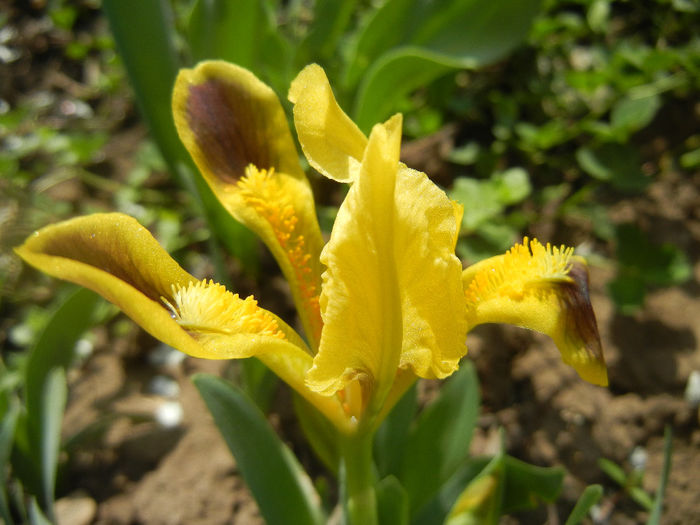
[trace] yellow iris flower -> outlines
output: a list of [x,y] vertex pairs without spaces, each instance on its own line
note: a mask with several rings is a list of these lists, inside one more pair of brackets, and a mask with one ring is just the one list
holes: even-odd
[[258,234],[274,255],[291,287],[307,340],[249,296],[245,300],[210,281],[199,281],[180,267],[136,220],[118,213],[85,216],[47,227],[33,234],[16,251],[26,262],[51,275],[91,288],[111,301],[156,338],[192,356],[213,359],[257,357],[346,434],[375,427],[415,378],[443,378],[455,371],[466,352],[466,333],[476,325],[489,322],[505,322],[544,332],[552,337],[565,359],[585,380],[605,386],[607,377],[595,320],[588,296],[586,264],[565,247],[555,248],[527,240],[506,253],[464,269],[454,252],[463,210],[423,174],[399,163],[402,118],[399,114],[374,127],[367,138],[338,106],[323,69],[310,64],[293,82],[289,94],[300,144],[310,164],[325,177],[351,184],[327,244],[323,245],[310,186],[300,166],[282,106],[273,91],[245,69],[216,60],[179,73],[174,92],[173,108],[177,131],[205,179],[231,215]]

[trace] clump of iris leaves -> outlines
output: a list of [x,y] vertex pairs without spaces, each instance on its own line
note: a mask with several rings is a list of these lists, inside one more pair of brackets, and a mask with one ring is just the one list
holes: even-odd
[[[0,515],[7,523],[52,520],[60,451],[71,451],[106,427],[105,421],[61,443],[60,424],[67,396],[65,371],[76,359],[70,350],[91,326],[115,314],[88,292],[54,291],[42,277],[21,275],[9,249],[39,225],[73,215],[108,209],[129,213],[150,228],[173,255],[196,265],[182,250],[200,243],[222,281],[224,253],[232,254],[250,276],[260,276],[258,246],[246,231],[231,222],[198,178],[177,139],[169,115],[169,96],[176,70],[202,59],[222,58],[251,69],[284,97],[291,78],[309,61],[323,64],[337,89],[336,98],[364,130],[396,111],[404,112],[407,140],[444,135],[436,154],[440,171],[438,182],[466,208],[457,252],[467,263],[504,251],[531,228],[544,227],[554,241],[588,239],[589,261],[612,269],[609,294],[623,314],[640,309],[649,288],[683,283],[691,276],[690,264],[682,249],[630,221],[612,220],[615,205],[640,202],[657,179],[690,177],[700,164],[700,143],[693,96],[700,80],[700,40],[691,22],[699,7],[690,0],[656,0],[642,4],[609,0],[469,2],[455,0],[436,3],[352,0],[245,0],[235,6],[223,1],[144,2],[127,10],[116,1],[56,0],[28,12],[0,13],[0,57],[9,69],[15,64],[47,65],[69,80],[47,88],[0,94],[0,191],[0,274],[3,353],[0,374]],[[478,414],[478,384],[472,368],[466,364],[416,420],[416,392],[407,395],[376,438],[379,510],[382,523],[442,523],[459,493],[476,480],[494,476],[501,488],[472,517],[481,523],[558,498],[563,476],[562,469],[538,469],[501,453],[490,459],[468,457],[468,446]],[[205,376],[196,379],[213,412],[242,470],[252,468],[224,422],[233,413],[242,414],[248,395],[264,408],[269,402],[269,377],[253,365],[244,367],[244,391]],[[150,131],[124,174],[110,164],[110,137],[136,118],[131,92]],[[587,488],[566,523],[578,523],[603,493],[598,485]],[[55,45],[41,50],[24,50],[21,28],[30,23]],[[255,415],[245,423],[270,442],[269,454],[286,458],[281,441],[271,438],[263,417]],[[448,435],[442,455],[408,465],[402,459]],[[650,524],[659,521],[665,477],[655,498],[632,498],[650,510]],[[279,502],[248,480],[265,518]],[[78,183],[81,198],[54,192],[64,183]],[[333,216],[333,198],[320,194],[322,216]],[[670,121],[669,114],[684,116],[682,126]],[[556,239],[559,230],[575,238]]]

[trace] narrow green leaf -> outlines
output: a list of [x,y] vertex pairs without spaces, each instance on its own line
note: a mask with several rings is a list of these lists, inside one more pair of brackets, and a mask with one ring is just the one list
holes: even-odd
[[48,373],[44,384],[41,407],[41,420],[40,453],[42,488],[41,506],[48,516],[53,519],[53,507],[55,492],[56,478],[61,439],[61,425],[67,398],[67,387],[64,370],[60,368],[55,368]]
[[586,517],[591,507],[599,501],[603,494],[603,489],[601,485],[589,485],[584,491],[565,523],[565,525],[576,525],[582,522]]
[[331,472],[337,475],[340,457],[338,432],[332,424],[313,406],[300,396],[295,393],[293,396],[294,408],[300,425],[304,434],[316,455]]
[[315,0],[313,19],[306,36],[299,46],[297,53],[297,65],[302,66],[313,60],[330,60],[337,51],[339,41],[357,6],[357,0]]
[[32,498],[29,504],[29,521],[30,525],[53,525],[51,520],[43,513],[38,503],[37,502],[36,498]]
[[241,386],[244,391],[257,405],[263,412],[267,412],[271,404],[279,383],[277,376],[272,372],[261,362],[255,358],[242,360],[239,364],[241,372]]
[[664,448],[663,463],[659,485],[654,500],[654,505],[646,525],[660,525],[661,519],[663,508],[663,502],[668,481],[670,475],[672,460],[672,442],[673,434],[671,426],[666,425],[664,435]]
[[222,59],[250,69],[254,66],[263,15],[259,0],[240,0],[233,2],[226,0],[198,0],[195,4],[189,20],[188,33],[192,56],[195,62],[207,59]]
[[29,425],[36,430],[42,425],[40,414],[44,385],[51,370],[55,368],[67,368],[75,358],[74,350],[76,342],[94,323],[93,314],[98,304],[102,302],[101,298],[93,292],[86,289],[78,289],[69,296],[54,312],[36,343],[30,352],[27,364],[25,386],[27,411],[29,415]]
[[409,503],[407,494],[396,477],[392,476],[388,476],[383,479],[376,485],[375,489],[377,501],[377,506],[378,522],[383,525],[408,525],[409,521]]
[[8,464],[12,447],[19,410],[18,405],[12,404],[4,413],[0,425],[0,516],[4,521],[6,525],[13,525],[14,522],[9,509],[7,490],[7,476]]
[[198,374],[193,377],[193,381],[203,398],[228,446],[235,458],[240,471],[257,502],[261,513],[268,523],[283,523],[291,525],[316,525],[322,522],[319,499],[309,479],[291,452],[281,441],[258,408],[245,395],[240,389],[221,379],[205,374]]
[[478,381],[473,366],[469,361],[463,361],[459,370],[442,387],[438,398],[424,410],[407,439],[399,478],[408,493],[412,510],[418,509],[429,500],[445,481],[451,477],[468,456],[469,446],[478,414],[479,402]]
[[401,464],[403,460],[406,441],[417,407],[416,388],[414,384],[406,393],[390,412],[377,431],[375,436],[374,451],[377,466],[380,476],[399,475]]

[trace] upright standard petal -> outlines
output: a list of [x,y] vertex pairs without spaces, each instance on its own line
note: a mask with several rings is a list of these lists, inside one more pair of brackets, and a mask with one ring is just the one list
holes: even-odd
[[375,126],[365,153],[359,178],[351,188],[338,214],[330,241],[321,255],[328,269],[325,274],[321,299],[324,327],[320,350],[307,377],[308,385],[321,392],[331,393],[345,386],[357,377],[363,385],[364,403],[375,402],[380,407],[400,371],[405,370],[423,377],[445,377],[455,370],[459,360],[465,353],[466,321],[464,296],[461,285],[461,263],[454,255],[461,210],[422,173],[407,168],[398,163],[397,141],[400,136],[400,120],[395,117],[383,126]]
[[177,130],[183,142],[216,196],[234,217],[257,234],[272,252],[290,284],[302,321],[313,346],[317,346],[322,325],[318,305],[321,272],[319,258],[323,242],[316,216],[313,196],[307,180],[301,169],[283,109],[275,93],[246,69],[224,62],[214,61],[200,63],[196,68],[183,70],[178,75],[173,96],[173,110]]
[[307,375],[307,383],[312,390],[331,395],[357,379],[362,387],[362,399],[360,403],[364,406],[379,387],[386,390],[391,386],[399,363],[402,338],[402,317],[393,243],[395,224],[395,189],[401,133],[400,116],[385,124],[374,126],[365,152],[359,177],[350,189],[340,208],[328,243],[322,253],[321,259],[327,268],[323,276],[321,307],[324,324],[319,352],[314,360],[314,365]]
[[465,311],[465,299],[461,283],[462,263],[454,254],[462,215],[462,207],[453,201],[422,172],[401,167],[398,174],[396,194],[397,223],[401,226],[396,229],[394,243],[401,294],[403,323],[403,341],[400,368],[412,370],[416,375],[425,378],[445,378],[458,368],[458,362],[467,352],[466,344],[467,322]]
[[582,378],[592,383],[604,386],[608,383],[606,367],[594,313],[590,301],[588,290],[588,274],[585,261],[581,258],[574,256],[572,248],[544,246],[537,241],[525,238],[522,244],[516,245],[505,254],[482,261],[466,269],[463,274],[464,291],[467,302],[467,312],[470,328],[483,323],[508,323],[538,331],[551,337],[561,352],[563,361],[573,367]]
[[340,182],[351,182],[357,178],[367,143],[367,138],[350,118],[345,114],[336,101],[324,70],[315,63],[303,68],[292,83],[288,97],[294,105],[294,121],[301,147],[311,166],[327,177]]
[[308,390],[304,383],[305,374],[312,364],[312,356],[296,333],[275,315],[259,307],[253,296],[243,299],[212,282],[199,281],[181,268],[162,248],[146,229],[131,217],[117,213],[85,216],[47,227],[33,234],[15,252],[29,264],[50,275],[90,288],[117,306],[154,337],[194,357],[218,359],[257,357],[331,419],[340,429],[348,429],[347,417],[338,399],[320,396]]

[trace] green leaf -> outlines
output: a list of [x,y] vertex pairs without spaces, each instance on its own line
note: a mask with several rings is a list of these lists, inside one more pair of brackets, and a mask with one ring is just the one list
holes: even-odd
[[[502,172],[495,173],[487,180],[480,180],[463,177],[456,178],[452,189],[449,193],[450,197],[463,205],[464,209],[462,220],[463,233],[471,233],[496,218],[500,219],[506,206],[512,205],[522,201],[531,193],[531,186],[527,172],[523,168],[515,167]],[[500,231],[495,234],[502,238]],[[508,244],[513,240],[509,237]]]
[[585,489],[565,523],[565,525],[577,525],[585,519],[590,509],[599,501],[603,494],[603,489],[601,485],[589,485]]
[[356,9],[357,0],[315,0],[313,18],[307,34],[299,46],[297,54],[297,65],[301,66],[314,60],[330,60],[338,49],[338,44],[348,23]]
[[362,77],[354,106],[355,121],[361,129],[367,131],[373,123],[381,121],[390,114],[397,99],[414,89],[430,82],[446,72],[456,68],[477,68],[501,59],[524,39],[540,4],[540,0],[512,0],[485,4],[477,0],[448,0],[418,3],[405,0],[388,0],[373,16],[361,34],[353,51],[345,77],[345,88],[351,90]]
[[19,407],[15,404],[11,404],[9,408],[2,414],[2,419],[0,422],[0,516],[6,525],[13,525],[14,522],[11,516],[8,502],[7,487],[7,479],[8,465],[14,437],[16,424],[18,419]]
[[257,502],[261,513],[268,523],[283,523],[293,525],[306,525],[323,523],[318,497],[309,479],[290,450],[281,441],[260,411],[239,388],[221,379],[205,374],[198,374],[193,377],[193,381],[203,398],[235,459],[241,473]]
[[464,489],[457,499],[445,523],[447,525],[497,525],[501,514],[502,502],[504,491],[504,456],[501,451],[486,466]]
[[340,453],[338,444],[339,440],[339,436],[335,427],[313,406],[300,396],[294,393],[293,398],[295,413],[304,434],[316,455],[332,473],[337,474],[340,457]]
[[243,390],[257,405],[263,412],[267,412],[272,402],[279,383],[277,376],[266,367],[262,362],[255,358],[242,360],[239,364],[241,375],[241,386]]
[[671,426],[666,425],[664,435],[664,449],[663,462],[660,481],[654,500],[654,505],[646,525],[660,525],[663,508],[663,502],[671,468],[672,458],[672,442],[673,434]]
[[633,275],[647,285],[666,286],[683,283],[692,276],[692,268],[685,253],[673,244],[669,243],[658,244],[651,241],[646,234],[633,224],[620,224],[617,229],[617,244],[616,257],[624,275]]
[[505,462],[504,493],[502,505],[502,512],[507,513],[534,508],[542,502],[552,502],[556,500],[561,490],[565,473],[564,469],[557,467],[540,467],[526,463],[510,456],[505,456]]
[[408,493],[412,510],[418,509],[432,498],[443,483],[453,475],[468,456],[469,446],[478,414],[479,406],[478,380],[472,364],[468,361],[463,361],[459,370],[442,386],[438,398],[430,405],[424,409],[415,426],[407,437],[402,466],[399,478]]
[[644,176],[640,168],[641,164],[638,152],[633,146],[607,143],[594,149],[587,147],[579,148],[576,153],[576,158],[581,168],[590,175],[599,180],[606,182],[623,191],[634,192],[642,191],[649,184],[650,179]]
[[488,181],[484,181],[463,177],[459,177],[455,179],[453,187],[449,194],[450,197],[460,203],[464,208],[461,227],[464,234],[470,233],[478,229],[479,226],[493,217],[500,215],[503,211],[504,207],[500,200],[498,189]]
[[519,167],[514,167],[503,172],[494,174],[491,179],[492,183],[497,190],[500,202],[506,205],[510,205],[520,202],[530,194],[532,189],[527,171]]
[[39,429],[42,424],[39,407],[42,403],[44,385],[51,370],[55,368],[67,368],[73,361],[75,357],[74,348],[77,341],[95,322],[93,315],[97,306],[103,302],[101,298],[93,292],[86,289],[78,289],[69,296],[54,312],[36,343],[30,352],[27,364],[25,386],[27,411],[29,415],[29,425],[35,429]]
[[398,480],[393,476],[388,476],[381,480],[375,487],[377,502],[378,523],[385,525],[408,525],[409,521],[409,502],[406,492]]
[[375,435],[374,446],[375,463],[381,476],[399,475],[407,438],[416,410],[417,403],[416,394],[416,388],[415,383],[404,395],[394,407],[382,423]]
[[625,486],[627,482],[627,476],[623,469],[620,466],[613,462],[604,458],[600,458],[598,461],[598,465],[600,469],[604,472],[612,479],[621,486]]
[[412,515],[412,525],[433,525],[442,524],[457,498],[471,480],[472,480],[488,465],[492,458],[482,457],[468,458],[450,478],[431,499],[416,512]]
[[40,507],[37,502],[36,498],[32,498],[29,504],[29,521],[30,525],[53,525],[51,520],[43,513]]
[[195,62],[208,59],[219,59],[228,61],[249,69],[254,66],[258,47],[259,36],[263,32],[261,26],[264,22],[264,17],[259,0],[239,0],[235,2],[224,0],[198,0],[195,4],[189,19],[188,33],[192,56]]
[[67,398],[67,388],[65,376],[65,371],[61,368],[54,368],[49,373],[44,384],[40,415],[42,420],[40,439],[40,456],[42,487],[41,506],[49,517],[53,517],[53,505],[55,494],[56,477],[61,440],[61,425]]
[[652,121],[661,105],[661,99],[657,94],[638,98],[624,97],[617,102],[612,109],[611,116],[611,124],[614,130],[622,135],[620,136],[625,138],[630,134],[645,127]]

